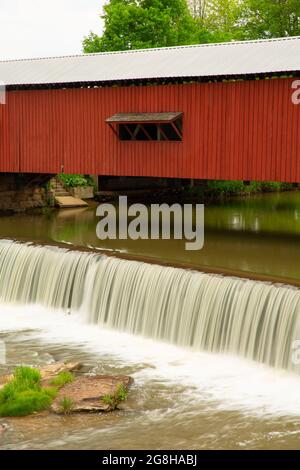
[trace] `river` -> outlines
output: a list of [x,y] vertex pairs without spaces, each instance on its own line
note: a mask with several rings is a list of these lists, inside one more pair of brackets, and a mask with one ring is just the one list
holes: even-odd
[[[16,365],[24,363],[39,366],[59,360],[78,360],[84,363],[86,373],[129,373],[135,380],[129,399],[122,410],[112,414],[64,417],[59,416],[12,419],[0,419],[8,428],[0,438],[0,448],[5,449],[137,449],[141,448],[158,449],[168,448],[185,449],[286,449],[299,448],[300,424],[300,381],[298,368],[290,367],[290,357],[286,353],[293,339],[297,339],[300,295],[297,290],[269,284],[201,274],[169,268],[152,267],[136,262],[120,261],[88,253],[74,254],[55,248],[39,248],[2,241],[0,245],[0,299],[0,340],[6,356],[6,364],[0,364],[0,372],[7,373]],[[185,252],[183,243],[178,241],[120,241],[100,242],[95,236],[96,221],[94,204],[89,209],[55,211],[46,215],[1,217],[0,238],[34,242],[41,245],[56,244],[63,246],[89,247],[99,254],[106,252],[173,264],[250,275],[269,276],[275,279],[299,280],[300,193],[293,192],[238,199],[206,208],[205,248],[200,252]],[[205,308],[199,308],[204,327],[192,329],[187,322],[195,321],[197,309],[190,301],[192,293],[201,291],[203,285],[212,285],[206,291]],[[174,287],[174,303],[163,304],[164,293],[174,285],[180,298],[187,298],[187,304],[178,305]],[[77,267],[72,284],[74,293],[64,296],[75,262]],[[107,289],[113,293],[114,306],[104,299]],[[250,301],[259,295],[267,303],[255,306]],[[251,308],[260,316],[256,324],[251,322]],[[107,269],[114,274],[114,283],[107,284]],[[224,327],[226,315],[237,320]],[[142,281],[135,296],[135,277]],[[145,305],[150,285],[154,293]],[[250,308],[241,301],[248,295]],[[59,283],[55,280],[59,264]],[[180,324],[180,336],[174,326]],[[254,341],[242,341],[243,335]],[[239,326],[239,318],[246,319]]]
[[176,240],[115,240],[99,241],[96,236],[96,225],[99,220],[96,216],[96,203],[87,209],[73,209],[56,211],[47,215],[20,215],[12,217],[1,217],[0,238],[19,239],[38,242],[43,244],[48,242],[67,243],[83,247],[90,247],[100,250],[108,250],[115,253],[127,254],[175,264],[207,268],[215,267],[221,272],[229,270],[234,272],[253,273],[294,280],[300,280],[300,252],[299,248],[300,226],[300,192],[287,192],[253,196],[229,201],[215,205],[208,205],[205,210],[205,245],[203,250],[191,252],[185,250],[184,241]]

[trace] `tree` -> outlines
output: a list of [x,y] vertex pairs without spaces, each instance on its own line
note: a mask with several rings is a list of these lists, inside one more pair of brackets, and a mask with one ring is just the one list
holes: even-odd
[[209,35],[203,28],[198,26],[189,11],[186,0],[111,0],[104,8],[104,34],[100,37],[93,33],[84,39],[83,46],[86,53],[105,51],[111,51],[124,50],[192,44],[203,42],[209,41]]
[[242,39],[260,39],[291,36],[300,35],[300,0],[189,0],[189,5],[193,16],[198,19],[202,27],[208,31],[213,41],[218,41]]
[[286,37],[298,35],[300,34],[300,0],[245,0],[241,12],[241,16],[243,27],[243,35],[245,39],[254,39],[267,38]]
[[202,20],[206,18],[207,11],[210,0],[188,0],[188,3],[190,7],[191,12],[194,18],[197,18]]
[[104,34],[100,37],[93,33],[84,39],[83,46],[86,53],[105,51],[111,51],[180,45],[248,39],[260,39],[300,35],[300,0],[111,0],[104,8]]
[[240,18],[242,9],[242,4],[243,0],[189,0],[189,5],[193,16],[197,21],[199,26],[208,32],[211,41],[216,42],[229,41],[241,38]]

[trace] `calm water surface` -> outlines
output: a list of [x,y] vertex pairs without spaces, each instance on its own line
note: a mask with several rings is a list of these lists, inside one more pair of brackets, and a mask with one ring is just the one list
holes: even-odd
[[225,270],[239,271],[300,280],[300,192],[283,193],[262,195],[228,201],[218,205],[205,207],[205,245],[203,250],[190,252],[185,250],[184,241],[174,240],[131,240],[99,241],[96,236],[96,225],[99,220],[96,216],[96,203],[85,209],[67,209],[53,212],[49,215],[22,215],[0,218],[0,238],[24,239],[43,243],[52,242],[65,242],[80,246],[87,246],[119,253],[124,253],[185,265],[219,268]]

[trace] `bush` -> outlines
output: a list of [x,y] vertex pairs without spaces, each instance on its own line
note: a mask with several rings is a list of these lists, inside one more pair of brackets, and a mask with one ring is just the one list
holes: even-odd
[[81,187],[94,186],[94,182],[92,178],[89,176],[78,175],[68,174],[59,174],[58,176],[60,180],[61,180],[65,187]]
[[209,181],[207,185],[207,189],[210,191],[223,194],[227,194],[227,195],[239,193],[243,192],[245,188],[245,184],[241,181]]
[[285,191],[293,189],[293,185],[288,183],[270,182],[261,182],[251,181],[248,185],[242,181],[222,181],[212,180],[207,182],[205,189],[205,191],[215,196],[220,195],[230,196],[234,195],[245,194],[251,194],[267,192]]

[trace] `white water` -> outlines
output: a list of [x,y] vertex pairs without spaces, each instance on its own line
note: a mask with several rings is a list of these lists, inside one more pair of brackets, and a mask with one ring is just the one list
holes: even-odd
[[300,291],[295,288],[248,280],[207,274],[131,261],[122,260],[94,254],[75,252],[52,247],[43,247],[14,243],[10,241],[0,241],[0,302],[25,305],[34,304],[67,311],[73,315],[77,313],[88,323],[97,324],[102,328],[112,329],[195,350],[241,356],[280,369],[299,370],[292,360],[292,343],[299,338]]
[[[181,385],[183,389],[176,396],[176,414],[185,413],[194,405],[202,405],[202,412],[211,412],[237,410],[256,416],[278,415],[285,416],[300,416],[300,381],[298,376],[277,370],[232,356],[195,352],[163,343],[107,329],[101,329],[94,325],[86,325],[80,315],[67,315],[63,312],[35,305],[19,306],[0,304],[0,332],[18,331],[27,339],[31,330],[35,342],[40,341],[46,345],[62,344],[91,352],[94,357],[107,358],[109,363],[116,364],[120,367],[131,367],[137,371],[132,374],[136,385],[140,390],[151,389],[154,382],[172,388]],[[147,419],[161,420],[162,416],[154,409]],[[175,411],[170,409],[171,415]]]

